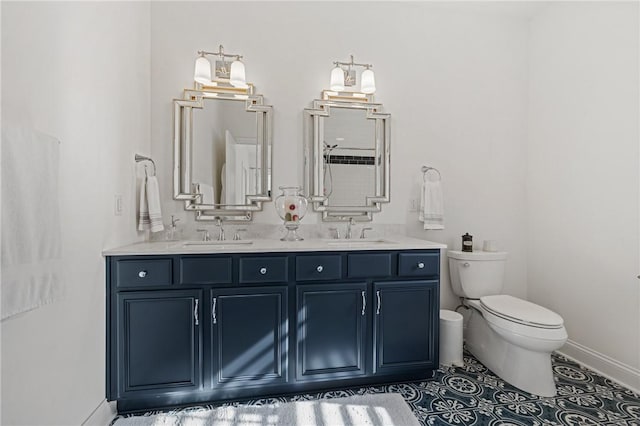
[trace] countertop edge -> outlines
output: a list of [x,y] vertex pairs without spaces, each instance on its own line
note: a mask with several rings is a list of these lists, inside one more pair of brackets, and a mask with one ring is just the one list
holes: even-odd
[[358,251],[420,250],[437,249],[443,250],[447,248],[446,244],[413,238],[404,237],[400,238],[388,239],[389,243],[378,243],[367,246],[357,240],[350,244],[345,242],[334,245],[318,240],[307,240],[299,242],[286,242],[270,240],[254,240],[254,244],[243,246],[234,245],[205,247],[201,246],[183,246],[184,242],[177,241],[167,242],[141,242],[110,249],[102,250],[102,257],[116,256],[163,255],[208,254],[225,254],[260,253],[317,252]]

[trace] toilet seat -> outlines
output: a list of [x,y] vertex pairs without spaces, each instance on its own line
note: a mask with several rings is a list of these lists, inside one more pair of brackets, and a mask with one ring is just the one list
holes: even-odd
[[531,339],[539,341],[555,342],[567,340],[567,333],[561,316],[547,309],[529,302],[507,295],[484,296],[479,300],[469,301],[469,305],[479,310],[489,325],[504,336],[513,339]]
[[527,326],[548,329],[555,329],[563,327],[563,320],[561,316],[548,309],[530,302],[508,295],[493,295],[491,296],[485,296],[480,298],[480,305],[487,311],[494,315],[504,319],[510,321]]

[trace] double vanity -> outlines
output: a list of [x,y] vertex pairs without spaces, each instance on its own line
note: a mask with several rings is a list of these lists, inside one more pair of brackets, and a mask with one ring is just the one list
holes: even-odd
[[117,401],[119,413],[192,403],[260,397],[372,384],[429,378],[438,366],[439,284],[441,244],[398,236],[392,240],[311,240],[296,242],[257,240],[246,242],[231,241],[214,243],[157,242],[141,243],[105,252],[107,267],[107,399]]
[[[196,403],[268,396],[429,378],[438,366],[440,251],[445,245],[410,238],[376,239],[351,239],[352,225],[368,223],[390,199],[390,116],[373,98],[373,76],[369,64],[356,64],[352,56],[349,63],[337,62],[333,73],[354,85],[353,66],[366,67],[369,82],[364,92],[325,90],[304,113],[304,197],[283,194],[280,198],[288,213],[282,216],[288,230],[296,229],[308,205],[327,222],[341,223],[347,223],[346,239],[291,241],[233,241],[149,242],[106,251],[107,310],[106,396],[124,412]],[[193,89],[185,89],[181,98],[173,100],[173,198],[200,223],[247,222],[272,199],[273,110],[255,90],[253,85],[224,74],[226,57],[234,57],[236,66],[240,56],[223,53],[222,45],[217,53],[199,52]],[[218,56],[214,81],[206,55]]]

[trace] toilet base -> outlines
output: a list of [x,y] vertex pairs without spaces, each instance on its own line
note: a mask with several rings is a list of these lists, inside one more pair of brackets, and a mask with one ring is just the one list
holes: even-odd
[[510,384],[529,393],[545,397],[552,397],[556,395],[556,388],[552,370],[550,352],[538,352],[517,346],[507,341],[494,331],[483,317],[480,312],[471,307],[468,312],[470,316],[465,331],[465,339],[468,350],[484,365],[501,378]]

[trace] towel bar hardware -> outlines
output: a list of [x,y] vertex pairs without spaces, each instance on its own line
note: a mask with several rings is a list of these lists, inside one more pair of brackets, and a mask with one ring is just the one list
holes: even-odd
[[440,171],[436,168],[428,166],[422,166],[421,170],[423,174],[423,180],[427,181],[426,180],[427,174],[429,171],[434,171],[436,172],[438,176],[438,180],[441,180],[441,175]]
[[[143,156],[139,154],[135,154],[135,161],[136,163],[146,161],[150,161],[153,166],[153,176],[156,176],[156,166],[154,160],[149,157]],[[145,168],[145,174],[146,172],[146,166]]]

